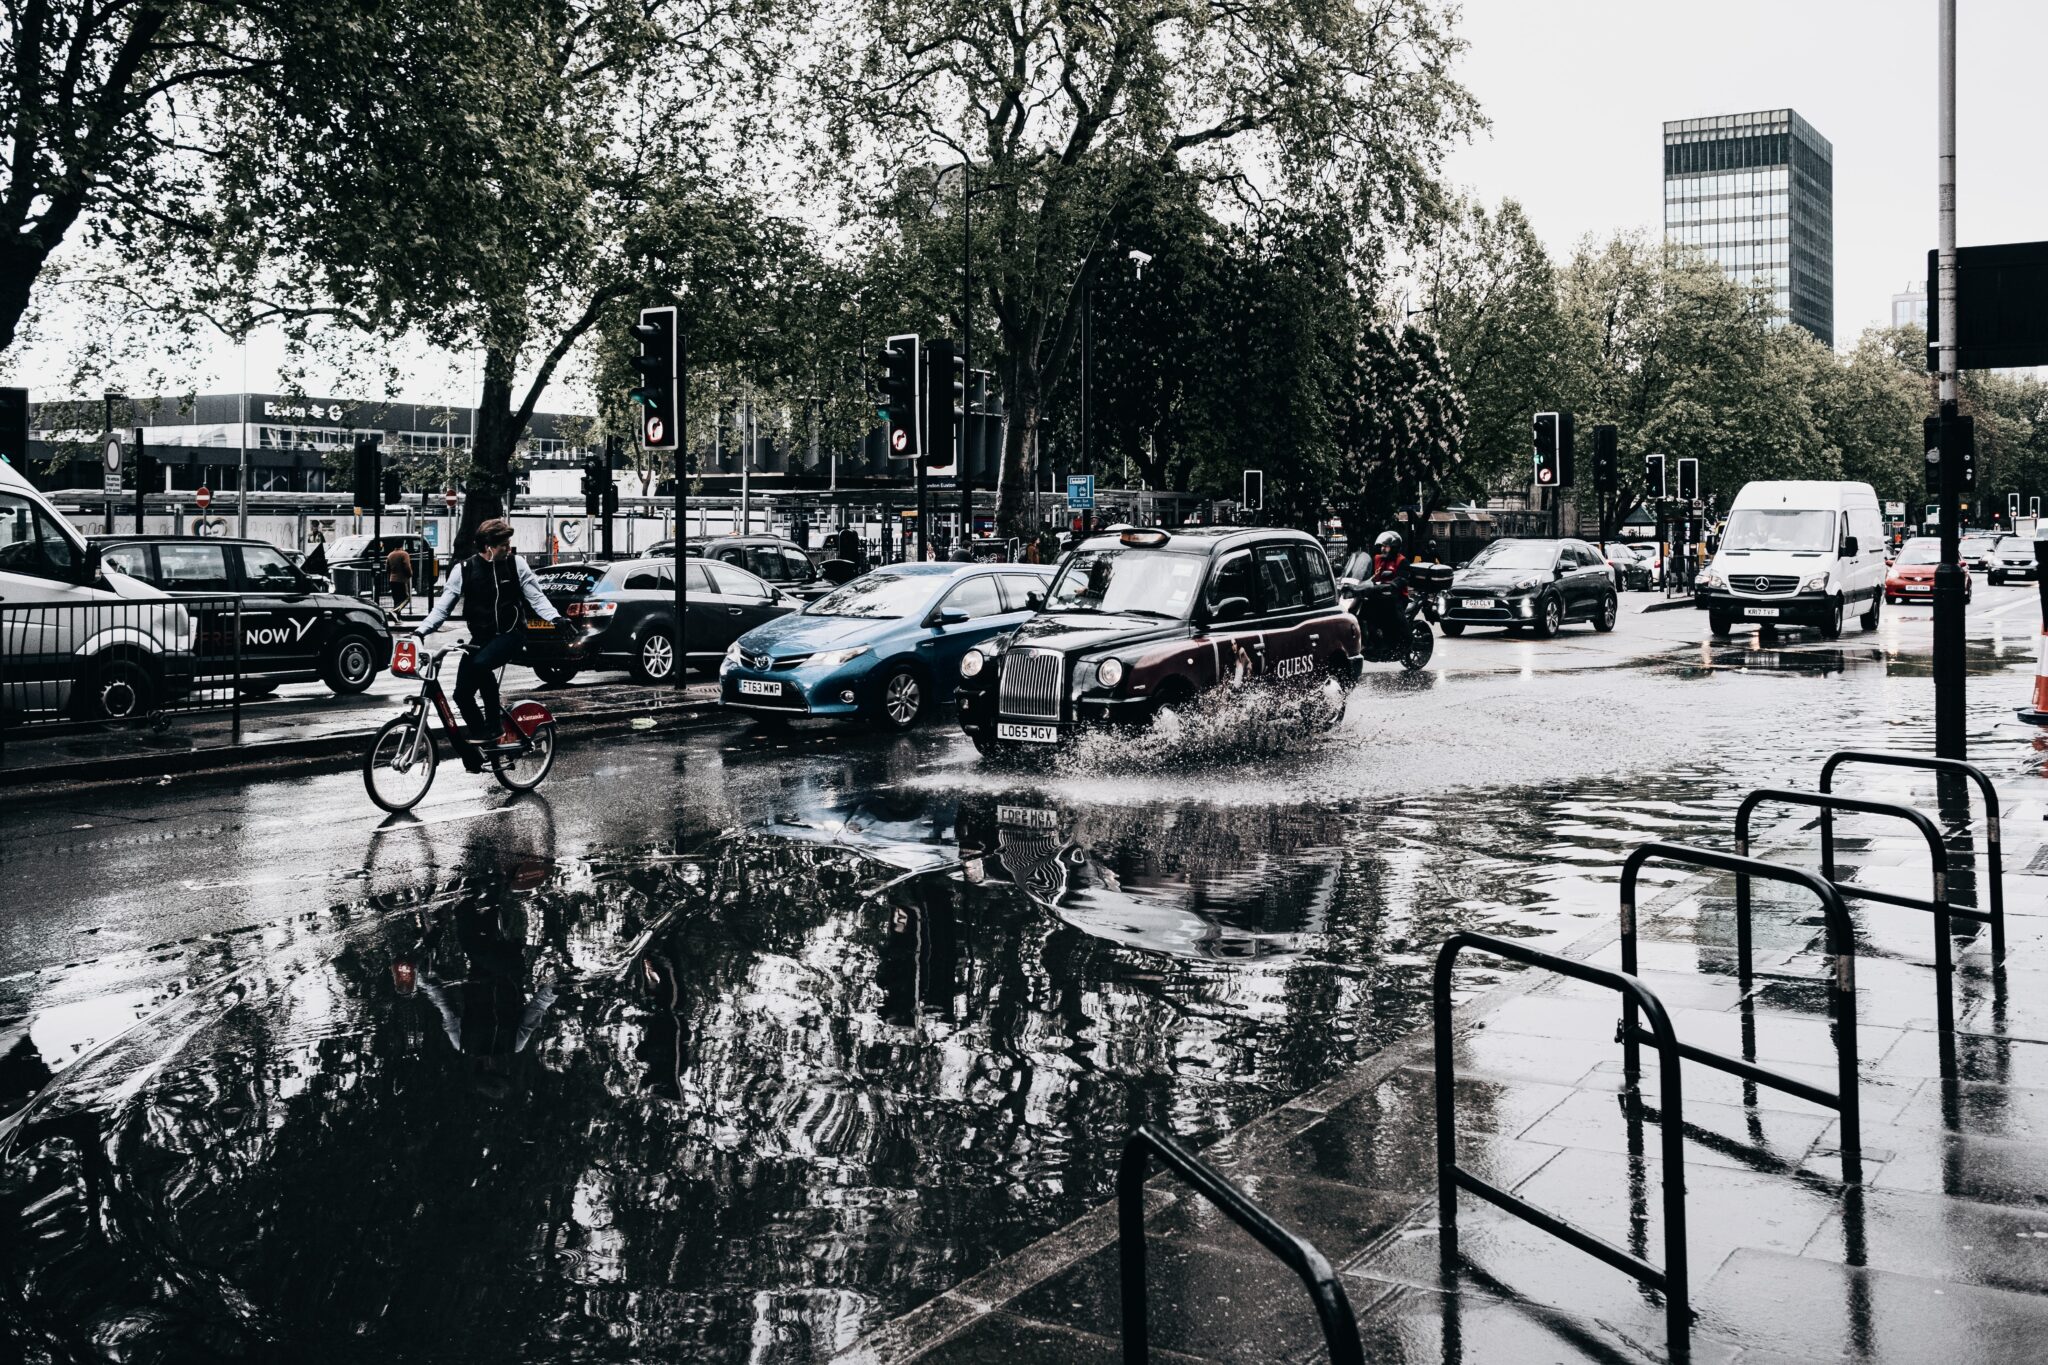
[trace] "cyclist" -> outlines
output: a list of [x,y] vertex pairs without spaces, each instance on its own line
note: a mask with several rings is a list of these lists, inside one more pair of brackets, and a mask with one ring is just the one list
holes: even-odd
[[466,770],[479,772],[488,752],[517,752],[523,740],[503,718],[497,672],[519,654],[524,617],[521,601],[541,620],[567,625],[548,600],[529,566],[510,549],[514,531],[507,519],[496,518],[481,523],[476,532],[477,553],[451,568],[441,594],[415,633],[422,639],[444,624],[458,609],[469,630],[473,648],[461,658],[455,686],[455,701],[467,724],[470,749],[462,755]]

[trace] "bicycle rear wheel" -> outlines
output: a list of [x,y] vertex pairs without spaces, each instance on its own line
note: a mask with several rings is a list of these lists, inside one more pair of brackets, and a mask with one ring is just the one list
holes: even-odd
[[383,809],[393,812],[406,811],[419,802],[432,785],[437,765],[437,753],[424,711],[419,714],[395,717],[378,731],[364,757],[364,781],[370,798]]
[[530,738],[527,748],[522,753],[494,756],[492,762],[494,775],[503,786],[516,791],[530,791],[539,785],[551,767],[555,750],[555,725],[545,724],[538,728]]

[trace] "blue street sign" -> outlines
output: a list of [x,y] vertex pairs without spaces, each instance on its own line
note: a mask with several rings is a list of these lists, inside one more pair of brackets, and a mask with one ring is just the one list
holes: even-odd
[[424,542],[429,548],[438,548],[438,539],[439,527],[438,523],[430,519],[423,519],[421,523],[421,529]]
[[1068,475],[1066,501],[1069,508],[1073,510],[1094,509],[1095,502],[1094,475]]

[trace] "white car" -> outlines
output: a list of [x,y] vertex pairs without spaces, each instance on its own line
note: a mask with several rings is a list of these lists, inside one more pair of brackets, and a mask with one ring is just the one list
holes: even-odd
[[1997,538],[1987,561],[1987,577],[1991,585],[1998,585],[2013,578],[2034,579],[2037,575],[2037,560],[2033,541],[2015,535],[2007,534]]
[[1663,559],[1661,545],[1655,541],[1640,541],[1628,543],[1648,568],[1652,576],[1653,586],[1661,587],[1663,582]]
[[195,669],[195,629],[192,614],[157,588],[100,565],[98,554],[17,470],[0,461],[0,706],[20,714],[72,713],[88,718],[121,719],[147,714],[171,696],[189,689]]

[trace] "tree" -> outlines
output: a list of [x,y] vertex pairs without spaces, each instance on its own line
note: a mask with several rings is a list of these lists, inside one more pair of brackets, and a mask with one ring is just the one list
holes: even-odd
[[1426,0],[1252,0],[1234,5],[1116,0],[1080,7],[1021,0],[841,0],[827,22],[852,40],[829,48],[814,86],[827,102],[829,151],[850,173],[849,197],[859,203],[934,161],[971,162],[981,183],[998,185],[975,246],[1001,378],[1011,413],[998,515],[1006,534],[1021,534],[1023,498],[1048,395],[1073,362],[1084,299],[1122,250],[1107,234],[1128,199],[1163,172],[1192,176],[1210,196],[1251,206],[1264,218],[1316,203],[1340,209],[1351,228],[1355,268],[1376,269],[1386,231],[1409,231],[1432,202],[1442,147],[1475,120],[1471,100],[1447,72],[1460,44]]
[[1447,358],[1435,338],[1413,327],[1394,328],[1370,319],[1358,329],[1336,400],[1334,430],[1339,476],[1334,501],[1351,546],[1370,544],[1376,531],[1392,524],[1398,507],[1414,498],[1417,506],[1410,524],[1410,545],[1423,544],[1434,491],[1456,476],[1467,431],[1468,410]]

